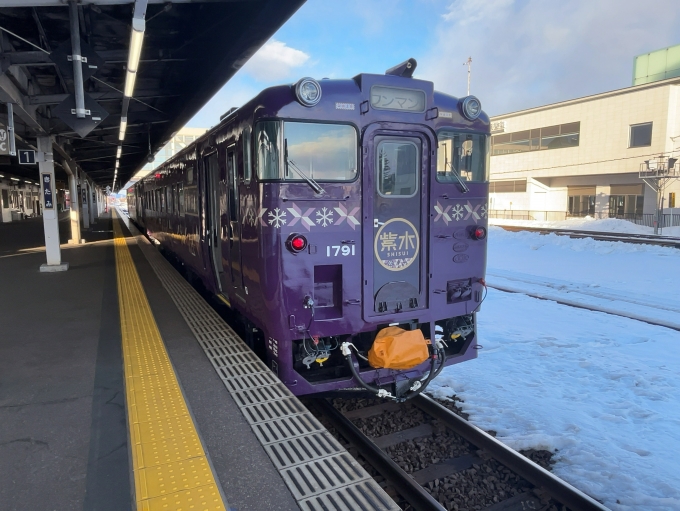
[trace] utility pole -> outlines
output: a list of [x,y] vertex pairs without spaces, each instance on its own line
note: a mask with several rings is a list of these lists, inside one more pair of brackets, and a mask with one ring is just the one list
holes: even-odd
[[470,89],[471,71],[472,58],[470,56],[464,64],[463,62],[463,65],[467,65],[467,94],[469,97],[470,93]]
[[662,155],[659,157],[647,160],[640,164],[639,177],[656,193],[656,207],[654,225],[654,235],[659,234],[659,228],[663,229],[663,219],[664,191],[666,187],[670,182],[680,178],[680,165],[677,165],[678,158],[666,157]]

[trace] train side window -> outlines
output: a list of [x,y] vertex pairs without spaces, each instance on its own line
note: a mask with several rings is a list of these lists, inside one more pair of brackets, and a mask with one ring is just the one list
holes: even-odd
[[178,186],[178,213],[182,215],[185,211],[184,198],[184,188],[182,184],[181,184],[179,185]]
[[251,150],[251,132],[250,127],[246,127],[242,134],[242,139],[243,167],[243,181],[246,185],[250,184],[252,173]]
[[255,134],[255,138],[257,146],[257,161],[258,177],[263,180],[274,179],[280,179],[279,164],[279,140],[281,132],[281,123],[278,121],[265,121],[257,124]]
[[437,168],[436,180],[443,183],[457,183],[459,178],[465,181],[480,182],[485,182],[489,180],[489,139],[488,135],[456,132],[449,130],[439,130],[438,135]]
[[379,142],[376,153],[377,157],[376,167],[378,191],[381,196],[390,197],[412,197],[417,193],[418,187],[419,152],[416,143],[409,141],[384,140]]

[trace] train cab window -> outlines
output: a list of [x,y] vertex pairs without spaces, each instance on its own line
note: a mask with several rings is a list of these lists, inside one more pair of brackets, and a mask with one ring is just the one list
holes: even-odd
[[355,128],[349,125],[294,122],[284,122],[284,155],[285,161],[283,179],[296,181],[305,180],[304,175],[316,181],[353,181],[357,174],[357,134]]
[[449,130],[440,130],[438,134],[437,169],[436,180],[443,183],[457,183],[459,178],[465,181],[484,182],[489,181],[489,149],[488,136],[483,134],[462,133]]
[[380,195],[390,197],[411,197],[415,195],[418,189],[419,152],[418,147],[414,142],[408,141],[384,140],[378,143],[376,154],[377,158],[376,166],[378,189]]
[[[357,131],[353,126],[344,124],[331,124],[296,122],[267,121],[258,123],[255,129],[255,137],[258,177],[265,180],[308,181],[353,181],[357,175]],[[279,161],[284,163],[279,167]]]

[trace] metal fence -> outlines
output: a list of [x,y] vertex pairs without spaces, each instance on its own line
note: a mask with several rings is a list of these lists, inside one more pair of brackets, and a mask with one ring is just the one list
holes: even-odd
[[567,217],[567,213],[562,211],[545,211],[523,210],[489,210],[488,214],[489,218],[504,219],[526,220],[545,221],[564,221]]
[[[510,210],[489,210],[488,214],[489,218],[523,220],[546,221],[562,221],[571,218],[585,217],[585,214],[579,215],[574,215],[561,211]],[[588,215],[594,218],[599,219],[613,218],[626,220],[638,225],[650,227],[654,227],[654,223],[657,217],[656,214],[631,214],[611,215],[607,212]],[[659,228],[680,226],[680,213],[660,215]]]

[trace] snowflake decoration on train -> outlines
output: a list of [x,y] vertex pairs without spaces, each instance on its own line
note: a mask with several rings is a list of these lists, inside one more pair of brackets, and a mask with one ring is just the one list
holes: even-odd
[[276,208],[268,213],[269,219],[268,221],[270,225],[274,225],[277,228],[279,228],[286,224],[286,220],[285,218],[287,214],[286,211],[282,211],[280,208]]
[[456,220],[457,221],[461,220],[464,214],[464,210],[462,206],[460,204],[456,204],[453,208],[450,214],[450,216]]
[[252,208],[248,206],[246,213],[245,224],[255,226],[257,222],[257,220],[254,212]]
[[481,218],[486,218],[488,211],[487,206],[486,204],[482,206],[480,210],[480,214]]
[[328,209],[327,207],[323,207],[322,209],[316,212],[317,220],[316,218],[316,223],[325,227],[333,223],[333,211]]

